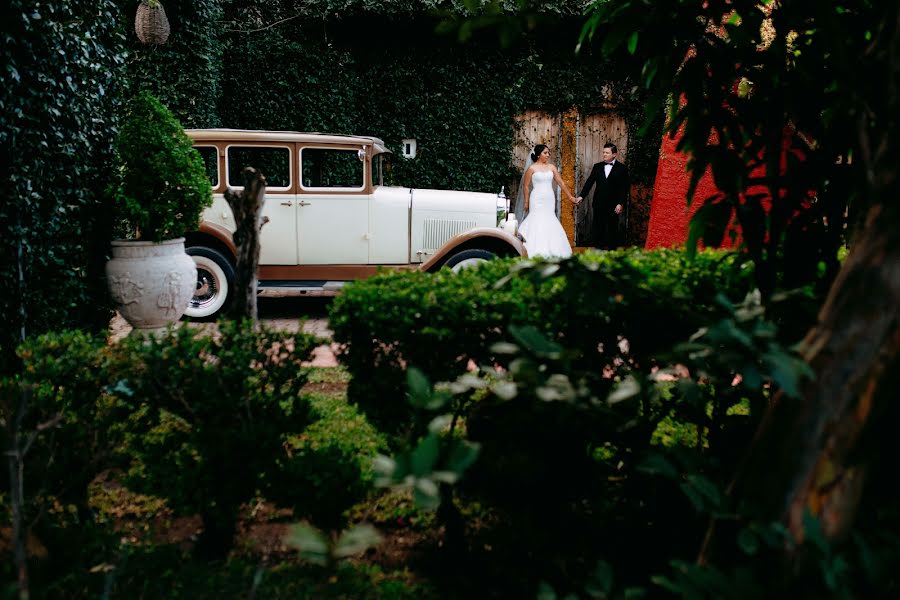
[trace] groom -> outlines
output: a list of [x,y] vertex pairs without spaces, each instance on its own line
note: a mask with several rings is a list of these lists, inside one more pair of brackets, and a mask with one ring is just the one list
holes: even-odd
[[616,160],[617,148],[613,143],[605,143],[602,152],[602,162],[595,164],[576,201],[576,205],[590,193],[592,186],[597,185],[592,201],[593,220],[592,227],[592,237],[598,248],[614,248],[622,244],[622,240],[619,231],[620,225],[624,223],[630,189],[629,173],[626,165]]

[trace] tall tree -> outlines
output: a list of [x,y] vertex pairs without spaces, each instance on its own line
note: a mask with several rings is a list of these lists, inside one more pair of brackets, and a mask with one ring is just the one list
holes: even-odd
[[[769,295],[776,287],[805,281],[802,275],[823,258],[836,276],[814,326],[804,340],[804,355],[817,376],[806,385],[800,402],[776,396],[769,407],[744,466],[733,487],[734,496],[756,507],[758,517],[783,521],[798,542],[807,535],[805,516],[814,515],[828,538],[839,539],[850,529],[871,459],[886,442],[878,436],[877,417],[888,413],[897,396],[895,371],[900,364],[900,183],[898,179],[898,117],[900,110],[900,5],[897,1],[808,3],[788,0],[678,0],[661,4],[642,0],[598,1],[594,4],[581,41],[596,39],[606,52],[619,52],[638,61],[653,99],[647,114],[668,104],[667,133],[680,136],[679,149],[688,154],[693,190],[704,173],[711,172],[720,193],[703,201],[692,224],[692,240],[719,241],[729,220],[736,216],[744,244],[755,261],[759,288]],[[846,201],[852,214],[862,215],[849,256],[838,273],[836,257]],[[715,528],[701,558],[716,558]]]

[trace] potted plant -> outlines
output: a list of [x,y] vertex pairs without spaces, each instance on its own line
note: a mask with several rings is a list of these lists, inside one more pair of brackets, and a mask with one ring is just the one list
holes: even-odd
[[212,203],[211,188],[202,159],[174,116],[151,94],[143,92],[130,102],[116,143],[117,167],[108,191],[112,201],[116,234],[124,239],[112,241],[112,258],[105,267],[111,293],[120,313],[137,331],[162,329],[182,316],[196,288],[196,271],[193,260],[185,252],[183,235],[198,228],[201,212]]

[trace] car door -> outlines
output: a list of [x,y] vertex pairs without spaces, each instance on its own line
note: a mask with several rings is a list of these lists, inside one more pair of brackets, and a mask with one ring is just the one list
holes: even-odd
[[344,145],[303,145],[299,152],[300,176],[297,204],[298,257],[300,265],[337,264],[361,265],[368,263],[369,241],[368,193],[365,152],[362,146]]
[[243,181],[241,173],[244,167],[251,166],[261,171],[266,179],[265,201],[263,206],[262,215],[270,220],[262,227],[260,235],[260,265],[297,265],[297,242],[296,195],[291,181],[292,147],[283,144],[248,143],[228,145],[226,149],[226,165],[228,186],[237,190],[242,189]]

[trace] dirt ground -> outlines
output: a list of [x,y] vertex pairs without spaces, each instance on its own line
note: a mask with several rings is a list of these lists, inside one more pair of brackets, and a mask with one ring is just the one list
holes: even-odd
[[[286,331],[302,331],[330,341],[333,335],[328,326],[327,308],[331,300],[327,298],[312,298],[295,297],[291,298],[259,299],[259,319],[261,323],[273,328]],[[318,347],[314,350],[312,359],[307,365],[317,367],[332,367],[338,364],[335,354],[337,346],[331,342]],[[117,341],[131,332],[132,327],[117,313],[110,322],[109,329],[110,341]],[[214,324],[200,323],[190,323],[189,326],[198,327],[214,327]],[[183,321],[178,325],[186,325]]]

